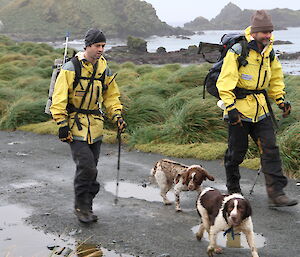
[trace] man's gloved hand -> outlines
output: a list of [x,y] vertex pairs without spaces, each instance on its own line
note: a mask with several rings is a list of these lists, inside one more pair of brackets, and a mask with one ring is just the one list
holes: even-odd
[[238,111],[235,107],[234,109],[233,109],[229,111],[228,112],[229,123],[232,125],[235,125],[240,124],[241,127],[242,125],[242,124],[239,112]]
[[278,105],[278,106],[283,112],[282,117],[285,118],[291,113],[291,105],[289,101],[285,101],[287,102],[284,102]]
[[72,136],[71,131],[68,125],[66,126],[60,127],[58,133],[59,139],[63,142],[71,142],[73,141],[73,137]]
[[120,131],[120,133],[124,133],[125,129],[127,125],[125,121],[124,122],[123,118],[119,117],[121,118],[118,118],[117,123],[118,131]]

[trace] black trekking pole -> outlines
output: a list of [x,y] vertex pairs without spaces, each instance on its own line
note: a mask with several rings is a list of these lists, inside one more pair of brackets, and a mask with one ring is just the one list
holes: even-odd
[[121,132],[119,128],[118,129],[117,135],[118,145],[118,154],[117,169],[116,186],[116,192],[115,197],[114,204],[117,204],[118,202],[118,195],[119,183],[120,167],[120,163],[121,147]]
[[254,183],[252,187],[249,192],[250,196],[254,191],[254,188],[258,179],[259,176],[261,172],[261,167],[260,167],[257,173],[256,178],[255,177]]

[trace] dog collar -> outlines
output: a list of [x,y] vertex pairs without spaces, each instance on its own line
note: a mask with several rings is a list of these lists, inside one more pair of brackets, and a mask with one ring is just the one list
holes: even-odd
[[224,238],[226,235],[226,234],[231,233],[232,239],[234,240],[235,233],[234,232],[233,227],[230,227],[230,228],[226,230],[223,234]]

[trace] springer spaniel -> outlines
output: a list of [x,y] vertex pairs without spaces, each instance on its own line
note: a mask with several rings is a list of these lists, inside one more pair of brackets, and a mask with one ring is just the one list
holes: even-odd
[[197,239],[201,240],[205,229],[208,233],[209,237],[209,244],[207,250],[208,257],[212,257],[214,252],[219,253],[223,250],[217,247],[216,242],[217,233],[221,231],[229,232],[240,231],[244,233],[245,235],[253,257],[259,257],[254,241],[254,236],[252,218],[251,220],[252,210],[249,201],[244,198],[241,194],[223,195],[216,189],[208,187],[202,191],[197,200],[196,207],[202,221],[200,225],[199,230],[196,234]]
[[176,211],[182,211],[180,204],[180,198],[179,196],[181,191],[195,191],[201,192],[201,186],[202,182],[208,178],[209,180],[214,181],[214,177],[208,174],[208,173],[202,166],[196,165],[189,166],[170,160],[166,159],[162,159],[156,163],[151,171],[151,175],[154,176],[159,186],[161,191],[160,195],[163,197],[163,202],[166,206],[171,204],[166,195],[169,190],[174,186],[175,199],[176,205]]

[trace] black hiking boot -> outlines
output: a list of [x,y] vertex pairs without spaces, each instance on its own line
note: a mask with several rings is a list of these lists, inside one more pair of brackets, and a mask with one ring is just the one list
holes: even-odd
[[[91,223],[95,221],[95,217],[94,219],[92,214],[89,210],[85,210],[77,208],[74,211],[74,213],[77,217],[80,222],[85,223]],[[96,216],[95,214],[94,216]]]
[[92,217],[93,222],[97,222],[98,220],[98,216],[94,214],[92,210],[90,210],[90,213]]
[[291,199],[285,195],[281,195],[273,198],[269,198],[269,207],[280,207],[293,206],[298,204],[298,201],[295,199]]

